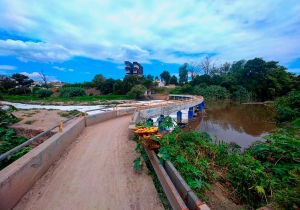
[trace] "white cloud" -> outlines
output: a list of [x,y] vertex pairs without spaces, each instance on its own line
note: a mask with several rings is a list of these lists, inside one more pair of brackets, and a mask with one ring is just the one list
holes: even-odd
[[16,68],[16,66],[6,65],[0,65],[0,69],[3,70],[15,70]]
[[52,44],[39,42],[37,43],[28,41],[24,42],[20,40],[14,40],[8,39],[6,40],[0,40],[0,56],[10,56],[12,55],[18,57],[18,59],[25,62],[29,61],[48,62],[59,62],[67,60],[71,57],[70,56],[69,52],[62,46],[57,44]]
[[[26,75],[27,76],[31,79],[35,80],[36,81],[42,81],[42,79],[39,73],[37,72],[27,73],[29,72],[21,72],[20,74]],[[58,81],[56,77],[54,76],[50,76],[46,75],[46,78],[48,82],[51,81]]]
[[71,73],[72,72],[75,70],[70,68],[68,69]]
[[300,43],[299,39],[300,29],[300,7],[299,0],[281,1],[266,0],[262,1],[257,0],[249,1],[230,1],[226,0],[212,1],[181,0],[173,1],[169,0],[163,1],[127,1],[115,2],[92,0],[87,2],[75,0],[71,4],[67,1],[55,0],[51,1],[19,0],[3,0],[0,4],[0,28],[12,33],[16,33],[28,37],[35,38],[43,41],[38,43],[28,41],[0,40],[0,55],[15,55],[22,61],[59,62],[65,61],[74,56],[81,56],[113,62],[122,63],[126,60],[148,63],[153,59],[168,63],[174,63],[181,64],[192,59],[196,60],[207,55],[214,55],[221,61],[232,61],[242,59],[251,59],[255,57],[262,57],[269,60],[277,60],[284,64],[292,62],[299,57]]
[[56,66],[53,66],[55,67],[51,67],[53,68],[61,71],[65,71],[65,68]]

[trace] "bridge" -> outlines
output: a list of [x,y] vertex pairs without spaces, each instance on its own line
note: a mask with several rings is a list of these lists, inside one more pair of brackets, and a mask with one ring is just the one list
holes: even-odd
[[[133,170],[133,161],[137,155],[134,150],[135,142],[130,140],[131,128],[136,122],[162,114],[170,114],[185,109],[197,106],[203,102],[203,97],[171,95],[175,100],[157,104],[143,104],[119,105],[115,110],[76,118],[73,122],[40,145],[4,169],[0,173],[0,209],[103,209],[163,209],[151,179],[145,172],[138,173]],[[157,177],[168,178],[164,181],[160,180],[171,205],[175,209],[207,209],[207,206],[195,199],[191,205],[198,206],[197,208],[188,208],[180,194],[175,187],[179,183],[172,184],[167,174],[157,162],[154,166],[156,173],[162,173]],[[147,151],[153,165],[155,163],[155,153]],[[187,189],[185,196],[194,195]],[[0,159],[8,156],[11,152],[0,156]],[[167,170],[173,170],[171,164]],[[181,179],[177,182],[183,183]]]

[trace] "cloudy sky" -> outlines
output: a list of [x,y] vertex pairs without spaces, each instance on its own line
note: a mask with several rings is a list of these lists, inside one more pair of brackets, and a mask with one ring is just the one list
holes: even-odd
[[266,60],[275,60],[287,67],[289,71],[300,74],[300,0],[253,0],[249,1],[239,0],[166,0],[162,1],[154,0],[113,1],[103,0],[53,0],[49,1],[39,0],[0,0],[0,75],[10,75],[14,73],[23,73],[38,81],[38,72],[44,71],[49,80],[58,80],[66,82],[76,82],[91,81],[96,74],[102,74],[108,78],[123,78],[125,73],[124,66],[124,61],[136,61],[144,65],[144,73],[158,76],[162,71],[167,70],[172,74],[178,74],[178,67],[185,62],[198,62],[209,55],[220,62],[230,62],[242,59],[252,59],[256,57],[261,57]]

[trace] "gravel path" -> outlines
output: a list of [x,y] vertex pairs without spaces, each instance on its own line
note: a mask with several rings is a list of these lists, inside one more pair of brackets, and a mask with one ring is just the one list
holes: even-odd
[[81,209],[131,209],[135,210],[142,209],[163,209],[160,199],[159,199],[151,178],[143,171],[139,172],[135,172],[133,168],[133,161],[138,154],[135,151],[135,142],[128,139],[128,123],[130,120],[130,116],[126,116],[108,121],[85,128],[83,132],[75,141],[65,153],[60,160],[55,163],[35,185],[22,199],[15,209],[35,209],[39,210],[56,209],[64,209],[68,210]]

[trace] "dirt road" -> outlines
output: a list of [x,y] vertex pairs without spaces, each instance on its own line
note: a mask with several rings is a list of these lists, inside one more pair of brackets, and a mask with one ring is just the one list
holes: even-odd
[[131,209],[135,210],[142,209],[163,209],[161,202],[154,187],[151,177],[147,175],[144,171],[138,173],[133,170],[133,161],[137,155],[135,151],[135,142],[128,139],[128,123],[130,120],[130,116],[126,116],[108,121],[85,128],[83,132],[75,141],[59,161],[54,164],[29,192],[25,195],[20,203],[14,209],[44,209],[64,209],[68,210],[81,209],[112,209]]

